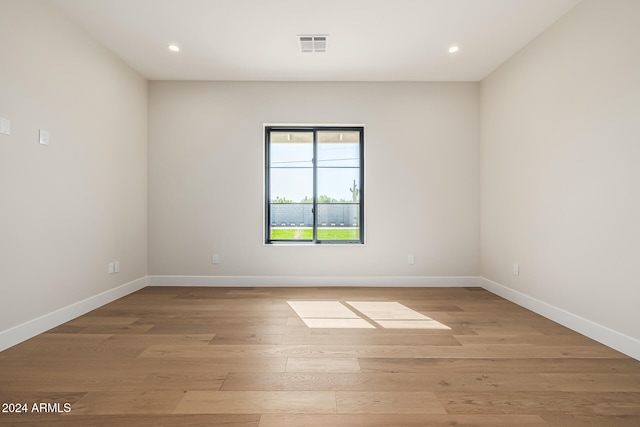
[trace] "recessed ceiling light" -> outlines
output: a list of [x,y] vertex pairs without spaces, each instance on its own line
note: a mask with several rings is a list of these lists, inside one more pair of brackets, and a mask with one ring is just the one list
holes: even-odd
[[448,51],[450,53],[455,53],[459,51],[459,46],[455,46],[455,45],[451,47],[450,47]]
[[178,45],[174,44],[169,44],[168,49],[174,52],[178,52],[180,49],[180,47]]

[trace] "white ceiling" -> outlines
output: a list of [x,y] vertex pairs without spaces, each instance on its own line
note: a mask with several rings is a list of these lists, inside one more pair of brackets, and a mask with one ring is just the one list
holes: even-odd
[[[51,0],[109,49],[149,80],[241,80],[264,81],[477,81],[482,79],[577,4],[580,0]],[[297,38],[298,34],[329,34],[326,53],[301,53]],[[176,43],[182,48],[179,53],[169,52],[168,43]],[[448,54],[448,48],[453,44],[461,46],[457,54]]]

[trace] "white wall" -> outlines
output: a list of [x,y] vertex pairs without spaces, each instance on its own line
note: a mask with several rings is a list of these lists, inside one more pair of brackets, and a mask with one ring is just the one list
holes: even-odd
[[[150,275],[230,276],[477,276],[479,271],[479,222],[478,83],[270,83],[216,82],[151,82],[150,86],[149,139],[149,269]],[[263,123],[365,124],[366,242],[365,246],[264,246],[263,241]],[[220,254],[221,264],[211,265],[211,255]],[[415,265],[407,265],[408,254],[415,255]],[[401,211],[402,221],[395,221],[397,211]]]
[[[146,149],[147,133],[147,82],[51,7],[47,2],[28,0],[0,0],[0,117],[11,119],[11,134],[0,136],[0,332],[7,330],[144,276],[147,271]],[[38,144],[38,129],[49,130],[51,145],[43,146]],[[114,260],[121,261],[121,273],[107,275],[107,263]]]
[[[640,356],[640,285],[640,24],[640,2],[633,0],[585,0],[481,83],[481,275],[505,287],[636,340],[635,349],[627,349]],[[512,275],[512,263],[520,263],[520,276]]]

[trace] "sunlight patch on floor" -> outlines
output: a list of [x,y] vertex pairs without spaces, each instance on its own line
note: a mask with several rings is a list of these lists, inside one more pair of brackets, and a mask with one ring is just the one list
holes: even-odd
[[377,301],[367,302],[359,302],[347,301],[348,304],[371,319],[376,320],[392,320],[396,319],[401,320],[431,320],[430,318],[415,311],[397,302],[381,302]]
[[370,301],[362,302],[346,301],[349,305],[375,322],[384,328],[393,329],[443,329],[448,330],[450,328],[443,324],[405,306],[397,302],[389,301]]
[[309,328],[338,328],[375,329],[374,323],[385,329],[450,329],[449,327],[397,302],[389,301],[348,301],[346,303],[361,314],[358,314],[339,301],[288,301],[289,305]]
[[437,321],[433,320],[420,320],[416,321],[412,320],[378,320],[375,322],[384,328],[389,329],[432,329],[449,330],[449,327]]
[[347,307],[338,301],[288,301],[289,305],[309,328],[350,329],[375,329],[375,327],[359,316]]
[[346,328],[369,329],[375,329],[375,327],[361,318],[353,319],[336,319],[308,318],[302,318],[303,322],[310,328]]
[[302,318],[346,319],[357,319],[360,317],[338,301],[288,301],[288,303],[295,312]]

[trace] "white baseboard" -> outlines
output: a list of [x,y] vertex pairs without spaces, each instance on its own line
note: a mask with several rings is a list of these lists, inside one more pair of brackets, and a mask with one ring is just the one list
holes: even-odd
[[0,332],[0,351],[4,350],[37,335],[71,320],[86,313],[113,301],[143,288],[147,285],[147,276],[143,277],[75,303],[6,330]]
[[485,289],[516,304],[532,311],[612,348],[640,361],[640,340],[631,337],[557,307],[485,278],[481,277],[478,284]]
[[480,286],[479,276],[413,276],[381,277],[359,276],[352,277],[346,276],[337,277],[329,276],[296,277],[286,276],[148,276],[147,282],[149,286],[189,286],[232,287],[353,287],[461,287]]

